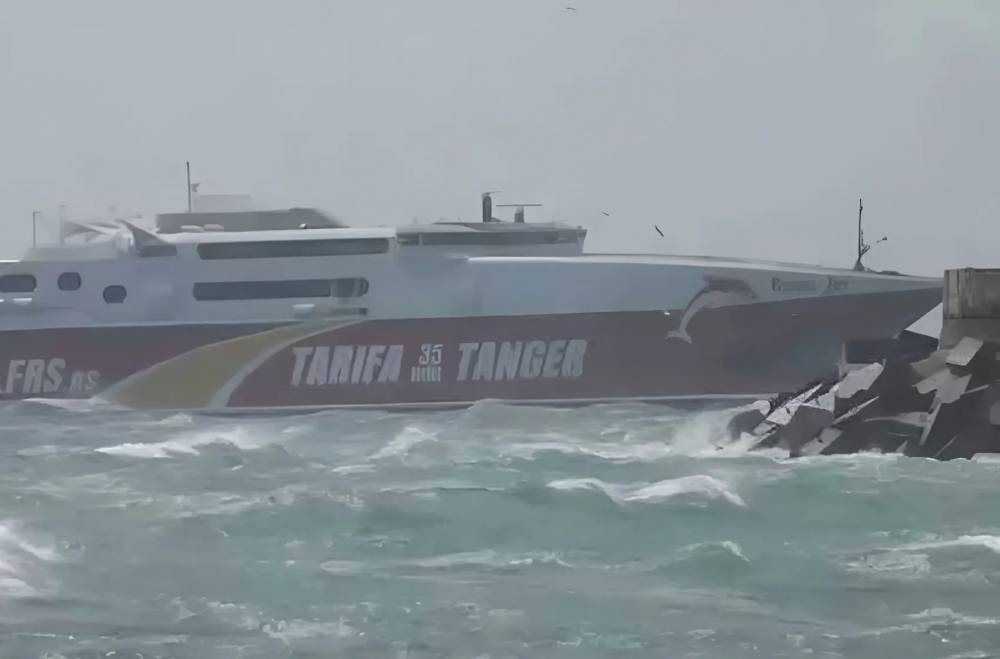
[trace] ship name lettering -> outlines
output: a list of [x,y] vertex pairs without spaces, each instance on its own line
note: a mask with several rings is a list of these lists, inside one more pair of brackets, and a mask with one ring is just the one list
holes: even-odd
[[395,345],[371,345],[301,346],[293,348],[294,362],[291,378],[291,385],[297,387],[303,385],[309,386],[347,384],[398,383],[402,365],[403,347],[400,343]]
[[460,355],[457,376],[458,381],[476,380],[498,381],[545,378],[577,378],[583,375],[585,354],[587,349],[587,339],[556,339],[547,341],[540,340],[493,342],[465,342],[458,345]]
[[54,358],[41,358],[13,359],[8,361],[6,371],[0,371],[0,394],[13,395],[47,395],[65,393],[83,394],[95,391],[101,377],[99,371],[78,371],[66,372],[67,361],[63,358]]
[[772,278],[772,290],[776,292],[796,292],[815,291],[817,287],[815,280],[788,280],[777,278]]

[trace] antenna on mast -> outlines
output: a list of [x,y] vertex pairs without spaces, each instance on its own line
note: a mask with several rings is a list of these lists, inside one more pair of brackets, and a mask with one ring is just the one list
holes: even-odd
[[186,160],[187,186],[187,212],[190,214],[192,211],[192,200],[191,196],[192,188],[191,183],[190,162]]
[[858,220],[857,249],[857,257],[854,269],[859,271],[864,269],[862,262],[862,258],[867,250],[864,249],[864,244],[862,222],[862,211],[863,213],[862,197],[859,197]]
[[540,207],[543,205],[539,203],[512,203],[510,204],[497,204],[496,208],[507,208],[511,207],[515,208],[514,221],[516,223],[524,223],[525,214],[524,209],[526,207]]
[[[866,243],[864,239],[864,234],[862,224],[862,215],[863,209],[862,198],[859,196],[858,219],[857,254],[857,259],[853,269],[856,271],[865,271],[866,269],[862,262],[862,258],[868,253],[873,245]],[[884,236],[875,242],[876,245],[887,240],[887,236]]]

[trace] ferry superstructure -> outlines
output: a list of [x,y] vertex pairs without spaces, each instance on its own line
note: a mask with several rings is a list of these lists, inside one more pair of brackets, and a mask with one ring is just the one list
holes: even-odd
[[355,228],[312,209],[162,214],[152,219],[76,224],[59,243],[31,248],[21,260],[0,263],[0,399],[98,397],[129,408],[231,412],[295,411],[334,407],[462,407],[487,398],[519,403],[572,404],[607,401],[746,398],[792,390],[832,369],[845,340],[892,337],[941,302],[940,279],[728,258],[584,253],[585,229],[558,223],[496,222],[485,204],[483,222],[439,222],[395,228]]

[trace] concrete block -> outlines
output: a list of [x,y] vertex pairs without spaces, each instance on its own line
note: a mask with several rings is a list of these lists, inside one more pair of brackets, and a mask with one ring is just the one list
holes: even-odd
[[976,420],[963,428],[955,437],[933,456],[939,460],[970,459],[980,453],[995,453],[1000,452],[1000,427]]
[[837,389],[834,408],[834,414],[839,417],[862,403],[875,397],[878,393],[874,389],[875,384],[883,374],[884,365],[876,363],[849,373],[842,381]]
[[752,433],[759,427],[766,417],[764,412],[760,409],[754,408],[737,414],[731,419],[727,425],[727,431],[731,440],[739,439],[743,433]]
[[803,445],[797,453],[790,453],[790,457],[805,457],[818,455],[822,454],[823,450],[836,441],[843,431],[834,427],[828,427],[821,430],[819,434],[812,440]]
[[963,337],[956,346],[949,351],[946,359],[946,363],[951,366],[969,366],[985,343],[981,340],[970,337]]
[[791,453],[796,453],[803,445],[812,440],[825,428],[833,422],[833,413],[828,410],[808,405],[801,405],[796,410],[789,422],[785,425],[776,427],[769,435],[763,438],[754,448],[770,448],[777,447],[786,449]]
[[913,418],[905,415],[894,417],[882,417],[863,419],[842,428],[838,437],[821,451],[822,455],[847,454],[868,451],[878,451],[884,453],[895,452],[907,442],[919,439],[924,429],[923,425]]
[[907,442],[903,450],[906,455],[918,457],[934,457],[949,443],[954,439],[965,426],[970,414],[974,411],[979,402],[984,390],[977,390],[957,397],[952,400],[938,403],[931,413],[925,429],[920,437]]

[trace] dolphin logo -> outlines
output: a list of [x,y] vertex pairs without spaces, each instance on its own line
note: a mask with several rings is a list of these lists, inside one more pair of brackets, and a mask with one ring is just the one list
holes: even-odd
[[688,331],[689,324],[702,309],[720,308],[749,302],[757,299],[757,295],[745,281],[738,279],[715,277],[710,275],[705,277],[706,284],[691,300],[683,313],[678,327],[667,334],[666,339],[678,339],[692,345],[693,340]]

